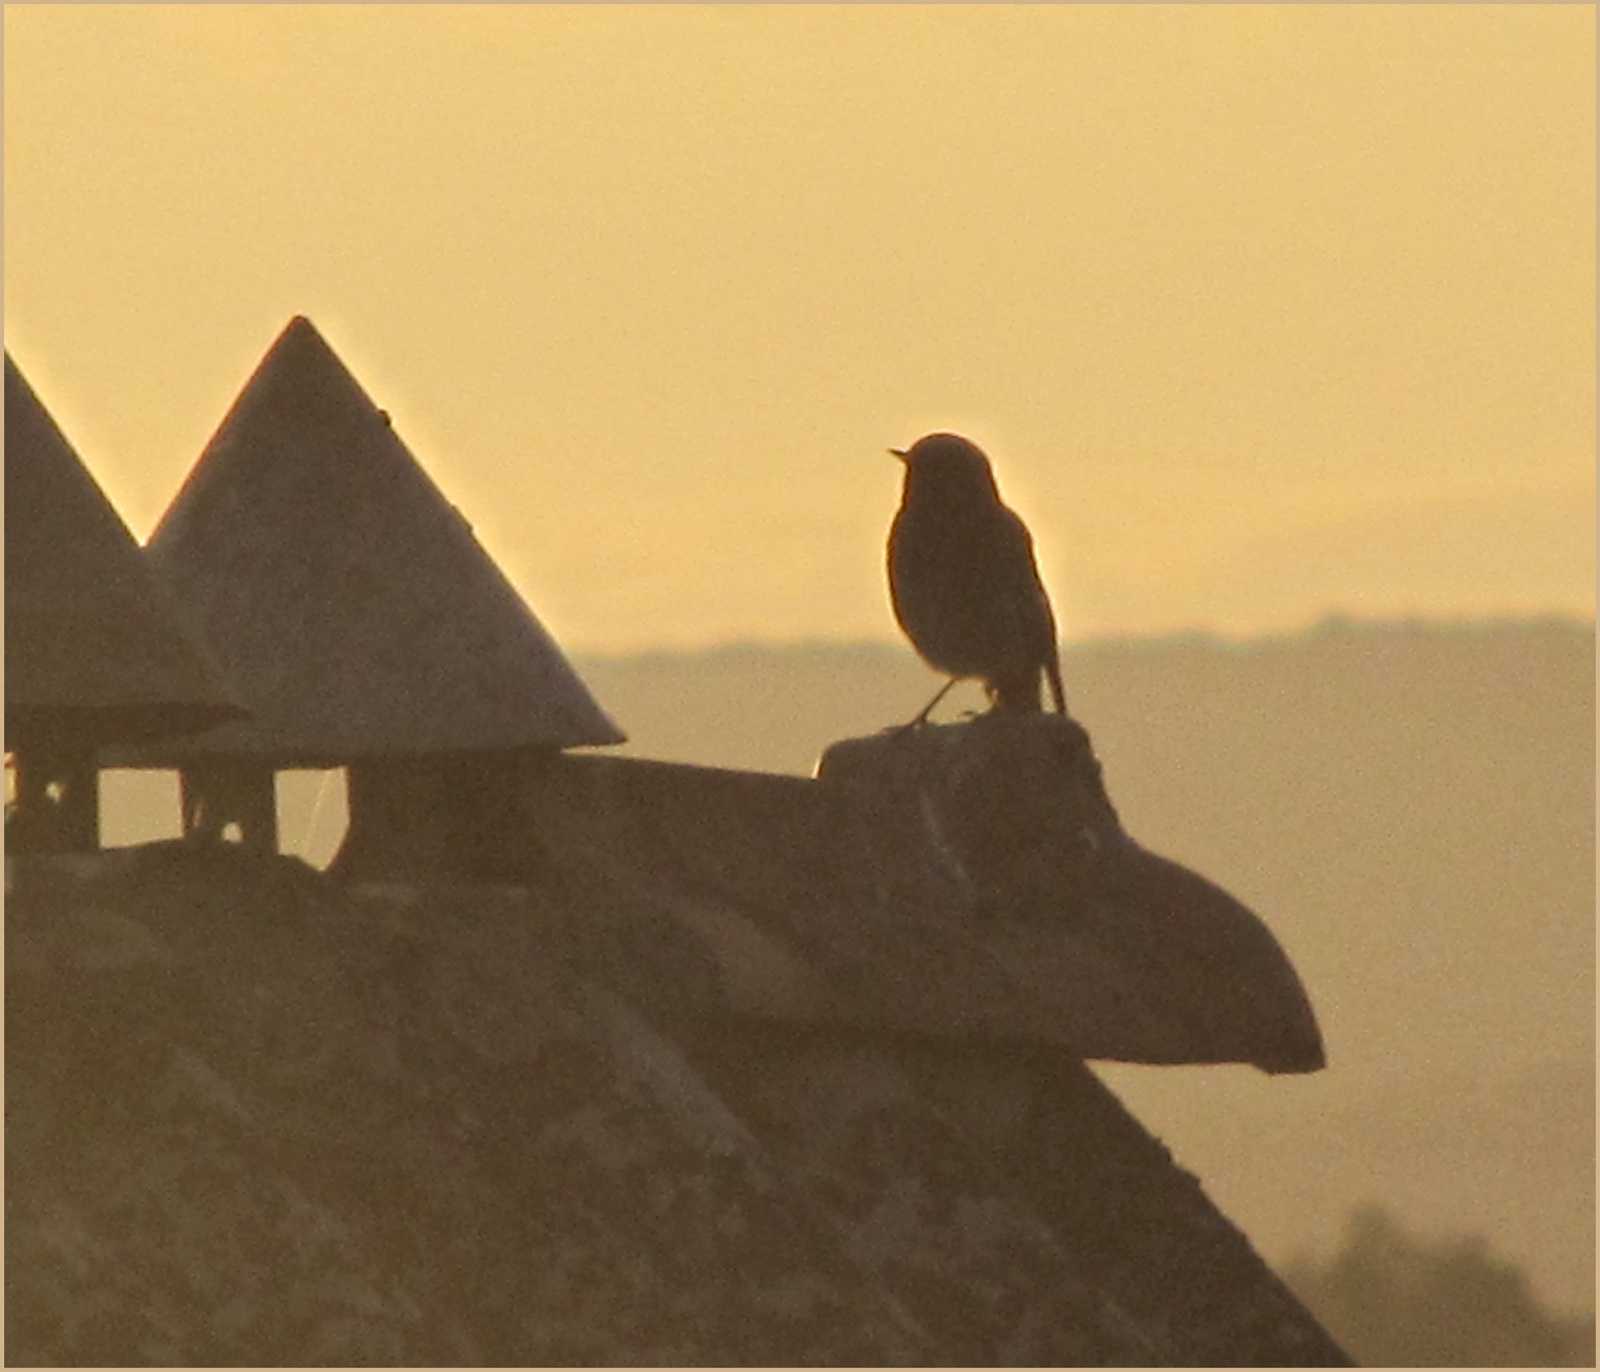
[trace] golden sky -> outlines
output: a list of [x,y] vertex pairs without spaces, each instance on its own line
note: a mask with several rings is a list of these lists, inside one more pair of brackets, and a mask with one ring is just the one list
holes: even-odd
[[1594,611],[1594,9],[1589,6],[5,6],[5,339],[13,355],[131,525],[145,536],[263,352],[293,313],[309,314],[569,651],[613,651],[747,639],[893,637],[881,561],[900,470],[884,450],[938,427],[964,431],[991,451],[1005,495],[1031,522],[1064,635],[1292,629],[1325,616]]

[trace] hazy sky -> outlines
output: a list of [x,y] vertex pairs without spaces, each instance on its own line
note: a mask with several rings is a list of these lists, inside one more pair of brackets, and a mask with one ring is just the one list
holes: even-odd
[[1329,613],[1466,615],[1547,610],[1594,613],[1594,8],[1587,6],[628,7],[6,5],[5,10],[5,339],[17,361],[139,536],[147,534],[262,353],[293,313],[309,314],[568,649],[599,652],[749,638],[892,636],[881,547],[897,499],[899,466],[883,451],[937,427],[964,431],[990,449],[1005,493],[1032,523],[1064,634],[1293,628]]

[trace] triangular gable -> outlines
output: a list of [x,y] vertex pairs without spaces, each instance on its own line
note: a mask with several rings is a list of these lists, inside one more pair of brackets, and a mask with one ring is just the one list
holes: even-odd
[[204,650],[185,632],[168,595],[143,560],[137,543],[8,354],[5,359],[5,681],[7,746],[14,749],[42,739],[88,746],[193,731],[242,714]]
[[282,765],[338,765],[356,758],[432,752],[616,743],[625,737],[600,708],[539,621],[309,320],[297,316],[275,342],[210,442],[146,547],[147,557],[249,703],[255,716],[181,746],[176,757],[199,753],[251,755]]

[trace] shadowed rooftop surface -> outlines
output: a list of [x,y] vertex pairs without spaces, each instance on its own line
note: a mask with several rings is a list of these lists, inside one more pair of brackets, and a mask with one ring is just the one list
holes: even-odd
[[[1266,924],[1232,896],[1188,869],[1146,850],[1127,834],[1110,805],[1086,733],[1063,716],[1034,716],[879,735],[834,745],[818,780],[590,755],[531,759],[523,778],[520,853],[504,874],[551,885],[585,906],[627,908],[648,925],[670,930],[698,975],[648,980],[636,988],[644,1004],[678,1001],[698,985],[707,1007],[790,1023],[921,1037],[1055,1046],[1087,1057],[1151,1063],[1249,1062],[1268,1072],[1306,1073],[1324,1067],[1322,1040],[1304,987]],[[339,864],[355,875],[385,868],[355,831]],[[918,792],[916,776],[927,770],[956,784]]]
[[687,935],[621,889],[581,891],[555,872],[519,887],[341,883],[298,862],[227,845],[168,843],[73,860],[12,858],[7,867],[7,1362],[20,1363],[519,1365],[1347,1365],[1347,1359],[1212,1203],[1075,1055],[1058,1049],[804,1029],[703,1012],[690,983],[717,975]]

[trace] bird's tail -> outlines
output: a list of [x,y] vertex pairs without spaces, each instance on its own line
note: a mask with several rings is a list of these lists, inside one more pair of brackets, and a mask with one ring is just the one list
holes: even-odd
[[1061,676],[1058,650],[1053,649],[1043,667],[1049,682],[1053,702],[1057,713],[1065,715],[1067,711]]
[[1032,665],[1025,670],[988,679],[984,682],[995,710],[1025,713],[1041,713],[1043,709],[1041,683],[1041,665],[1043,677],[1048,680],[1053,704],[1057,713],[1067,714],[1058,657],[1053,653],[1043,664]]

